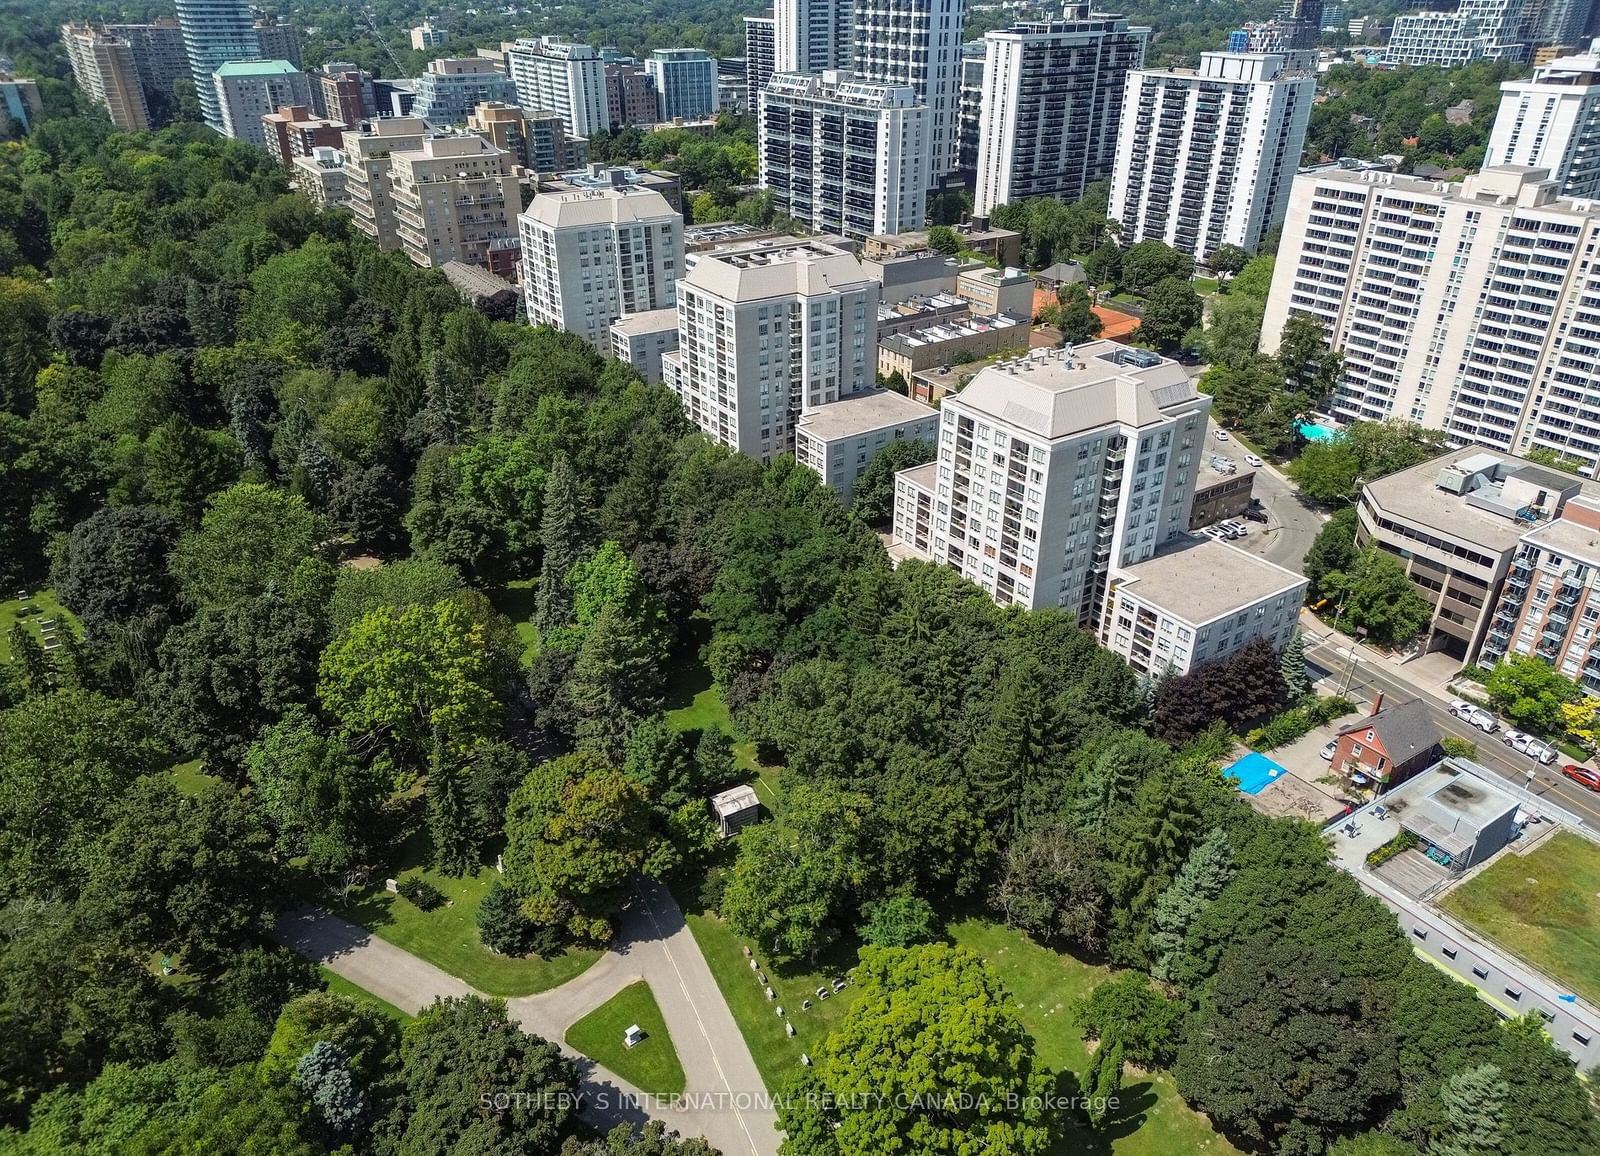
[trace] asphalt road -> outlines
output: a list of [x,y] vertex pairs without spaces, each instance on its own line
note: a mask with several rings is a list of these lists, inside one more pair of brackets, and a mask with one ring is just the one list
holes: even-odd
[[[1302,500],[1293,484],[1269,463],[1255,469],[1253,493],[1268,514],[1269,523],[1247,522],[1250,532],[1246,538],[1234,540],[1232,544],[1300,574],[1305,556],[1326,519],[1326,514]],[[1233,459],[1241,469],[1248,468],[1244,459],[1249,450],[1235,439],[1223,443],[1215,440],[1215,426],[1213,422],[1207,427],[1206,462],[1214,455]],[[1201,480],[1218,476],[1202,465]]]
[[[1475,761],[1506,779],[1578,815],[1600,831],[1600,794],[1589,791],[1560,776],[1560,767],[1571,760],[1561,754],[1551,767],[1538,767],[1534,761],[1505,746],[1501,740],[1503,730],[1489,735],[1449,714],[1446,701],[1421,691],[1375,660],[1358,653],[1353,671],[1348,648],[1307,639],[1306,651],[1309,662],[1329,674],[1340,689],[1348,676],[1351,697],[1370,701],[1380,690],[1393,701],[1421,697],[1432,707],[1434,719],[1442,733],[1471,741],[1478,747]],[[1535,771],[1531,782],[1527,773]]]

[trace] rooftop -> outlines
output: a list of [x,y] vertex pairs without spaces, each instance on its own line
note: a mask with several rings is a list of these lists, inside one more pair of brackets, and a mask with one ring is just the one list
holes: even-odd
[[912,422],[936,417],[938,411],[895,392],[884,390],[857,395],[801,412],[796,433],[806,433],[824,441],[832,441]]
[[1098,339],[1075,347],[1034,350],[1019,358],[998,362],[978,372],[958,397],[961,405],[1051,440],[1116,424],[1140,428],[1158,421],[1166,410],[1192,403],[1201,397],[1182,365],[1153,353]]
[[938,463],[934,461],[907,469],[899,472],[897,476],[902,477],[912,484],[930,492],[936,488]]
[[1028,326],[1027,319],[1011,317],[1003,313],[933,324],[884,337],[879,346],[896,351],[904,350],[966,338],[980,333]]
[[1391,764],[1402,764],[1419,754],[1438,745],[1442,737],[1427,704],[1420,697],[1386,706],[1370,716],[1340,728],[1339,734],[1374,732]]
[[556,228],[628,223],[679,217],[666,199],[655,190],[634,186],[541,194],[534,197],[523,217]]
[[712,796],[711,803],[716,814],[721,817],[729,817],[759,806],[759,798],[753,787],[746,783],[729,789]]
[[1591,565],[1600,566],[1600,530],[1561,518],[1537,527],[1524,535],[1524,540],[1568,558],[1576,558]]
[[1113,570],[1121,588],[1137,582],[1130,593],[1173,617],[1196,626],[1211,622],[1277,594],[1303,589],[1307,579],[1263,558],[1210,538],[1184,536],[1146,561]]
[[1460,854],[1472,846],[1481,831],[1518,807],[1518,800],[1478,775],[1457,767],[1451,760],[1445,760],[1403,784],[1389,795],[1391,799],[1403,802],[1404,806],[1391,805],[1399,814],[1401,825],[1452,854]]
[[626,314],[614,321],[610,327],[612,332],[630,336],[640,336],[676,329],[678,322],[677,311],[675,306],[659,309]]
[[214,75],[225,78],[263,76],[293,74],[300,71],[296,66],[285,60],[252,60],[250,61],[232,61],[222,64],[215,70]]
[[872,282],[854,255],[833,246],[810,241],[798,241],[778,247],[762,246],[748,248],[715,249],[704,253],[680,282],[686,286],[698,288],[729,301],[753,301],[782,296],[809,296],[856,288]]
[[441,270],[449,283],[460,292],[479,299],[492,297],[502,293],[516,294],[516,287],[511,282],[485,269],[462,261],[453,260],[443,263]]
[[[1504,454],[1472,448],[1451,452],[1365,484],[1362,498],[1387,514],[1434,530],[1445,536],[1502,553],[1511,550],[1529,529],[1557,513],[1563,496],[1577,491],[1600,498],[1600,485]],[[1544,505],[1537,504],[1541,492],[1545,495]]]

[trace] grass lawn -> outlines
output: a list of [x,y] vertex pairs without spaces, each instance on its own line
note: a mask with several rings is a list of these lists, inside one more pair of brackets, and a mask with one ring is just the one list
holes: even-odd
[[[1035,1040],[1037,1059],[1047,1070],[1083,1072],[1090,1057],[1070,1010],[1073,1003],[1114,973],[1109,968],[1088,964],[1039,945],[1017,931],[986,920],[968,919],[949,926],[950,938],[982,956],[1017,1000],[1017,1014]],[[1237,1150],[1213,1130],[1207,1118],[1185,1106],[1170,1077],[1161,1072],[1138,1076],[1130,1069],[1125,1077],[1121,1111],[1101,1134],[1072,1130],[1059,1137],[1052,1151],[1062,1156],[1108,1151],[1116,1156],[1166,1156],[1170,1153],[1234,1154]]]
[[[675,730],[704,730],[716,727],[737,739],[731,716],[707,668],[696,658],[678,664],[667,690],[667,722]],[[757,761],[755,742],[735,741],[733,749],[738,766],[755,777],[756,788],[763,803],[770,809],[776,803],[776,777],[781,768],[764,766]]]
[[525,579],[511,581],[505,586],[491,592],[490,600],[495,609],[509,618],[513,623],[523,647],[521,662],[524,667],[530,666],[538,648],[538,634],[532,622],[535,606],[537,579]]
[[[378,936],[422,958],[486,994],[508,997],[536,994],[561,985],[586,970],[602,953],[595,949],[571,949],[551,958],[505,956],[492,952],[482,945],[475,925],[478,908],[497,872],[485,866],[476,876],[465,878],[450,877],[420,866],[411,866],[394,877],[422,876],[445,895],[447,903],[426,913],[396,894],[387,893],[382,877],[356,892],[347,902],[334,908],[335,914],[366,927]],[[418,839],[407,843],[404,862],[421,863]]]
[[[0,602],[0,661],[9,661],[11,656],[9,633],[14,623],[20,619],[36,641],[40,638],[38,623],[41,618],[55,618],[64,623],[70,623],[81,636],[81,628],[74,617],[64,609],[50,590],[45,589],[34,592],[26,601],[14,599]],[[34,607],[36,612],[29,614],[19,614],[24,606]]]
[[1495,863],[1446,894],[1442,903],[1445,910],[1591,1001],[1600,1001],[1600,907],[1594,898],[1600,891],[1600,846],[1570,832],[1558,832],[1527,855],[1503,854]]
[[364,989],[325,967],[318,967],[329,992],[346,996],[369,1005],[403,1025],[413,1017],[398,1007]]
[[1217,293],[1219,284],[1218,279],[1196,276],[1191,279],[1192,288],[1201,297]]
[[196,759],[174,765],[171,769],[174,785],[182,795],[197,795],[209,787],[221,781],[218,777],[205,773],[201,768],[203,760]]
[[[854,1001],[855,989],[850,986],[824,1000],[817,1000],[815,990],[841,975],[854,958],[853,949],[837,951],[830,966],[816,973],[795,968],[779,969],[757,956],[777,997],[770,1002],[743,952],[744,941],[720,918],[708,913],[694,913],[686,906],[686,919],[742,1032],[768,1090],[778,1088],[799,1066],[801,1053],[814,1054]],[[775,1014],[778,1006],[784,1007],[786,1018],[797,1029],[794,1037],[786,1036],[784,1019]],[[814,1006],[802,1011],[802,1002],[809,997]]]
[[[629,986],[572,1025],[566,1033],[565,1043],[645,1092],[661,1095],[681,1094],[685,1088],[685,1076],[662,1015],[648,984],[642,980]],[[625,1032],[631,1025],[638,1025],[646,1035],[641,1042],[629,1049],[623,1042]]]

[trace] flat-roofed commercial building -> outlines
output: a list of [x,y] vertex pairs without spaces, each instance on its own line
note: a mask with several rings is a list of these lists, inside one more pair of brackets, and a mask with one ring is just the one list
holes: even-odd
[[[1422,644],[1425,650],[1443,650],[1469,663],[1479,659],[1510,568],[1525,533],[1555,517],[1575,495],[1600,496],[1600,485],[1513,457],[1468,448],[1448,454],[1365,484],[1357,508],[1357,543],[1372,542],[1401,560],[1418,592],[1432,604],[1433,617]],[[1510,633],[1495,637],[1496,644],[1509,641]]]

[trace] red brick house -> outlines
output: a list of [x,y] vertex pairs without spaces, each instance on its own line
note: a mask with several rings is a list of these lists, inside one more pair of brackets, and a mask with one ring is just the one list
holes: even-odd
[[[1335,770],[1358,786],[1370,786],[1382,791],[1398,785],[1443,758],[1442,737],[1426,704],[1419,698],[1385,707],[1381,692],[1373,704],[1373,713],[1361,720],[1344,727],[1338,732],[1332,764]],[[1357,774],[1366,781],[1357,781]]]

